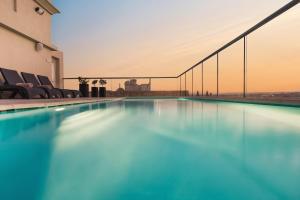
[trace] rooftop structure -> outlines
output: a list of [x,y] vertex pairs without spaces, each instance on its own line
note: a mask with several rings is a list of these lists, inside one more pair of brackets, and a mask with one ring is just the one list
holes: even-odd
[[130,92],[144,91],[143,92],[151,91],[151,79],[149,79],[149,83],[147,84],[137,84],[137,80],[136,79],[132,79],[130,80],[125,82],[125,91]]
[[0,63],[1,67],[12,69],[22,72],[27,72],[44,75],[51,77],[51,80],[56,87],[63,87],[63,53],[60,51],[53,45],[51,37],[51,21],[52,15],[59,13],[59,11],[50,1],[44,0],[1,0],[0,3],[0,58],[1,62]]

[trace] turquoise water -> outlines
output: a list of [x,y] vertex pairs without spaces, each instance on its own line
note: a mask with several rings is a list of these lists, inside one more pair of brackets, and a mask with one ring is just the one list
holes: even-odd
[[121,200],[149,200],[240,199],[300,199],[300,109],[296,108],[217,102],[208,102],[168,99],[170,100],[129,100],[87,105],[80,105],[0,114],[0,200],[17,199],[74,200],[78,199]]

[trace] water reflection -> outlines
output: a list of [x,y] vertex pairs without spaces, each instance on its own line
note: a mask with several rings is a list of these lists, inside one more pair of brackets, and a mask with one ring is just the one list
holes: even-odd
[[57,135],[57,131],[64,119],[77,113],[84,112],[96,109],[104,109],[106,104],[94,104],[92,105],[82,105],[65,107],[31,110],[15,113],[11,112],[0,114],[0,199],[39,199],[44,187],[48,174],[50,157],[53,151],[54,145],[53,141]]
[[29,111],[13,114],[0,115],[0,199],[195,199],[299,199],[300,195],[298,188],[300,181],[300,126],[295,120],[300,120],[300,109],[279,107],[194,101],[160,100],[130,100],[107,103],[71,106],[62,110],[52,109]]

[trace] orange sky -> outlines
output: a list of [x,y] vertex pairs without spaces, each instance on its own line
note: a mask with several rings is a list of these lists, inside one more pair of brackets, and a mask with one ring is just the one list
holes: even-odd
[[[57,3],[63,14],[54,20],[55,31],[54,36],[55,41],[63,50],[65,54],[65,76],[71,77],[84,76],[173,76],[178,74],[256,23],[289,1],[281,0],[275,2],[271,0],[256,1],[243,1],[231,0],[215,5],[210,1],[206,0],[202,2],[190,0],[181,5],[180,0],[165,11],[153,2],[147,8],[147,2],[139,4],[131,8],[118,7],[124,16],[110,17],[110,14],[114,13],[113,5],[107,5],[107,9],[103,14],[99,13],[91,16],[87,19],[75,12],[76,8],[71,7],[66,3]],[[248,92],[267,91],[300,91],[300,60],[299,56],[300,46],[299,32],[300,28],[300,5],[296,7],[248,37]],[[243,60],[242,43],[239,42],[220,54],[220,92],[242,92]],[[204,84],[205,90],[215,93],[216,89],[216,58],[213,58],[205,63]],[[158,90],[177,90],[179,86],[179,80],[153,80],[153,89]],[[194,70],[194,91],[200,91],[201,85],[201,78],[200,68]],[[62,27],[63,23],[68,23],[71,17],[79,19],[67,29]],[[108,88],[116,89],[121,81],[109,81]],[[191,74],[187,74],[187,88],[191,91]],[[77,82],[67,81],[66,87],[76,87]],[[147,13],[130,10],[138,8]],[[68,38],[64,38],[62,32],[65,34],[69,30]],[[78,32],[74,32],[79,25],[83,26]],[[106,20],[95,20],[100,16]],[[94,20],[87,25],[86,20]],[[141,83],[149,81],[142,79]],[[210,11],[217,11],[213,15]]]

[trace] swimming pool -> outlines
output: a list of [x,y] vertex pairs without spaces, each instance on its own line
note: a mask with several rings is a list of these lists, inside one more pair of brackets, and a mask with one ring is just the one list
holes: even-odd
[[129,99],[120,101],[59,107],[0,114],[0,199],[99,199],[103,200],[136,199],[166,200],[203,199],[300,199],[300,108],[217,102],[196,101],[181,99],[146,99],[142,100]]

